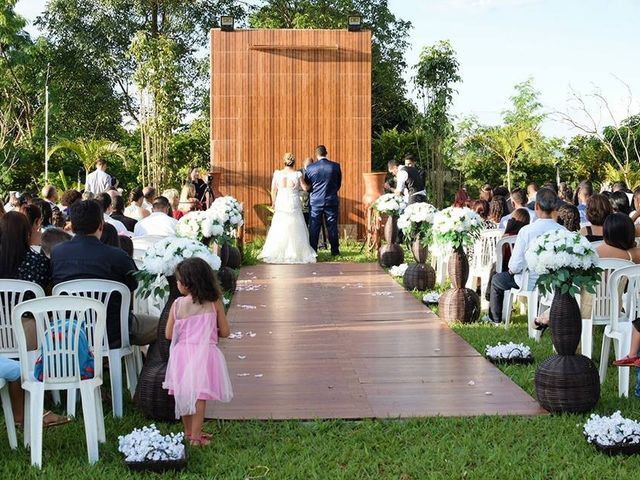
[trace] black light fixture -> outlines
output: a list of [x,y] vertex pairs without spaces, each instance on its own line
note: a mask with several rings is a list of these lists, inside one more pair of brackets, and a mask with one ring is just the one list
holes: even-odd
[[220,17],[220,27],[222,31],[227,31],[225,32],[233,31],[234,29],[234,17],[232,16],[224,15]]
[[348,31],[352,32],[356,32],[361,30],[362,26],[362,19],[363,21],[362,15],[358,14],[353,14],[348,16]]

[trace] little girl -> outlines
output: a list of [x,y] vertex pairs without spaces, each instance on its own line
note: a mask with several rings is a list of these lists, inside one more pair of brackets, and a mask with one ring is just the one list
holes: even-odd
[[186,439],[190,440],[191,445],[208,445],[212,436],[201,432],[204,419],[205,401],[210,400],[229,402],[233,394],[224,356],[217,346],[218,337],[227,337],[231,331],[225,313],[221,295],[214,272],[204,260],[194,257],[183,261],[176,267],[176,276],[178,289],[184,296],[175,301],[170,311],[166,328],[166,338],[171,340],[170,356],[163,386],[175,399],[176,418],[182,417]]

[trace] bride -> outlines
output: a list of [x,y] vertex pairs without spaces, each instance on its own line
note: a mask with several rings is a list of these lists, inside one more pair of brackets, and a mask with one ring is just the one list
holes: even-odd
[[285,168],[274,172],[271,187],[271,196],[275,213],[263,248],[258,258],[267,263],[291,264],[312,263],[316,262],[316,254],[309,244],[309,233],[304,219],[300,197],[301,189],[308,191],[308,186],[304,181],[302,173],[294,169],[295,159],[294,154],[288,153],[284,155]]

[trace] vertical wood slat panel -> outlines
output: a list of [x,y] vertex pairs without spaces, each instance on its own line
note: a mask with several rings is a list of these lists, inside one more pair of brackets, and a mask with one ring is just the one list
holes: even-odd
[[[371,32],[350,32],[339,30],[238,30],[231,32],[211,31],[211,165],[222,170],[222,192],[234,196],[244,203],[246,215],[246,233],[249,238],[266,233],[266,212],[256,205],[271,203],[268,192],[273,171],[282,167],[282,155],[289,150],[295,154],[300,168],[305,157],[312,156],[316,145],[322,143],[327,146],[330,158],[339,162],[343,172],[343,183],[340,193],[341,204],[340,225],[355,225],[357,236],[364,234],[364,214],[362,210],[363,181],[361,173],[370,171],[371,145]],[[250,47],[258,45],[284,47],[276,49]],[[323,46],[337,46],[338,50],[318,48]]]

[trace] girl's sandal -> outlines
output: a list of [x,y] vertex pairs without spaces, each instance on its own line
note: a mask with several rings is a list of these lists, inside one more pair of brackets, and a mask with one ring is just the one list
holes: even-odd
[[210,440],[203,435],[198,436],[194,438],[195,437],[190,437],[190,445],[193,446],[205,446],[210,444]]

